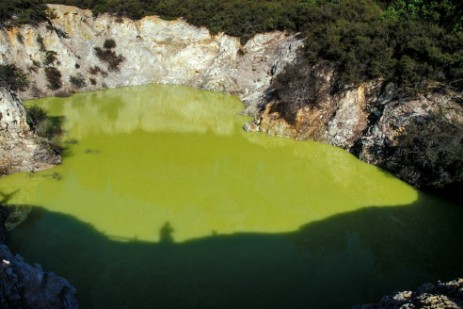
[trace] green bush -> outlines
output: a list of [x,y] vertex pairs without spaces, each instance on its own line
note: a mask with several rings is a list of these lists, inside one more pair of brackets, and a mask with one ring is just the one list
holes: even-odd
[[323,63],[316,69],[303,59],[299,63],[293,64],[286,67],[284,71],[277,75],[272,81],[272,89],[271,98],[274,103],[270,112],[276,112],[290,124],[294,125],[296,122],[296,117],[300,108],[307,105],[317,105],[322,97],[327,94],[323,92],[321,85],[324,81],[316,76],[317,71],[323,70]]
[[57,52],[51,50],[47,50],[46,53],[46,55],[44,63],[46,65],[52,65],[57,59]]
[[117,55],[114,51],[107,49],[103,49],[99,47],[95,47],[94,49],[96,56],[101,60],[99,61],[105,62],[108,66],[108,70],[111,71],[118,71],[119,69],[119,65],[126,59],[121,55]]
[[71,76],[69,79],[70,83],[76,88],[82,88],[86,86],[85,77],[80,74],[75,75],[77,76]]
[[61,78],[62,76],[60,71],[54,67],[49,67],[45,68],[45,73],[48,83],[48,88],[52,90],[57,90],[61,88],[62,86],[62,82]]
[[17,67],[13,64],[7,65],[0,65],[0,87],[4,87],[12,91],[22,91],[26,89],[29,85],[29,80],[28,82],[27,76],[21,69]]
[[59,116],[50,116],[46,110],[38,106],[34,105],[26,108],[26,116],[27,122],[32,131],[38,136],[44,138],[39,141],[46,144],[51,150],[57,154],[61,153],[64,149],[61,142],[60,138],[64,132],[63,129],[63,117]]
[[463,181],[463,126],[455,121],[451,121],[436,113],[429,117],[419,117],[412,120],[404,129],[404,133],[398,137],[397,143],[389,146],[387,156],[388,160],[385,164],[386,168],[397,173],[402,178],[420,187],[427,186],[438,188],[454,182]]
[[116,43],[114,39],[106,39],[103,45],[104,48],[107,49],[112,49],[116,47]]
[[36,24],[46,20],[46,7],[43,0],[12,0],[8,1],[0,1],[0,26],[13,26],[23,24]]
[[32,105],[34,106],[26,107],[26,119],[28,124],[31,129],[35,132],[40,124],[44,122],[48,117],[48,112],[44,109],[36,105]]

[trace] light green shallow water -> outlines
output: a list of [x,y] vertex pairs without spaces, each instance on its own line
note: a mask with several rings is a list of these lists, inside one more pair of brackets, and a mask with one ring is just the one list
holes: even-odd
[[[11,246],[32,262],[38,262],[69,279],[79,289],[79,300],[87,307],[127,308],[238,307],[271,307],[307,305],[318,307],[347,306],[358,302],[375,300],[383,293],[424,280],[456,275],[459,270],[451,263],[443,268],[437,266],[449,253],[449,236],[462,231],[451,225],[448,218],[462,219],[459,209],[424,195],[378,168],[361,162],[343,150],[312,142],[302,142],[245,132],[241,128],[247,118],[239,115],[243,105],[235,97],[181,87],[145,86],[81,94],[68,98],[53,98],[29,102],[48,109],[52,116],[65,116],[66,139],[79,141],[67,149],[63,164],[50,170],[32,174],[16,174],[0,180],[0,192],[13,194],[8,204],[27,204],[35,206],[31,218],[12,234]],[[435,249],[420,244],[420,261],[402,260],[416,243],[427,242],[426,237],[447,237],[442,254],[430,253]],[[423,233],[434,224],[440,227],[439,232]]]

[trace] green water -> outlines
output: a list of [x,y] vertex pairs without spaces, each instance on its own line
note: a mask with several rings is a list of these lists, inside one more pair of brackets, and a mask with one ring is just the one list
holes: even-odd
[[67,98],[52,98],[29,102],[46,108],[52,116],[64,117],[65,139],[69,142],[62,165],[47,171],[12,175],[0,180],[0,190],[7,198],[10,205],[31,205],[33,210],[27,221],[12,233],[10,245],[14,251],[69,279],[78,290],[78,298],[84,308],[336,308],[377,300],[382,295],[398,289],[411,288],[425,280],[449,279],[462,274],[462,250],[456,245],[461,241],[463,215],[461,209],[419,192],[376,167],[361,162],[343,150],[312,142],[300,142],[253,133],[246,133],[241,128],[248,118],[238,115],[243,106],[236,97],[181,87],[145,86],[80,94]]

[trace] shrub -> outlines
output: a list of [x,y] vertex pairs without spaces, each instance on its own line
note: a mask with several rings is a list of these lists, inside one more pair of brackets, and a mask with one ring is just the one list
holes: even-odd
[[48,83],[48,88],[52,90],[57,90],[61,88],[62,87],[62,83],[61,76],[62,78],[61,72],[57,69],[53,67],[47,67],[46,69],[45,67],[45,72]]
[[273,78],[271,86],[272,91],[270,95],[274,103],[270,112],[278,112],[280,116],[290,124],[295,125],[297,113],[302,107],[310,105],[317,105],[323,97],[331,93],[330,83],[322,78],[324,71],[331,69],[328,63],[321,63],[317,66],[310,65],[304,58],[297,63],[286,66],[282,72]]
[[86,86],[85,78],[80,74],[75,75],[77,76],[71,76],[69,79],[70,83],[75,87],[78,88],[82,88]]
[[101,74],[104,78],[105,77],[109,74],[107,72],[103,70],[98,66],[94,66],[89,69],[89,73],[93,75]]
[[50,65],[54,63],[57,59],[57,52],[51,50],[47,50],[49,51],[46,51],[46,55],[44,63],[46,65]]
[[106,39],[103,45],[104,48],[107,49],[112,49],[116,47],[116,41],[115,43],[114,39]]
[[107,49],[103,49],[99,47],[95,47],[94,49],[96,56],[101,60],[99,61],[105,62],[108,66],[108,70],[111,71],[118,71],[119,69],[119,65],[126,59],[121,55],[117,55],[114,51]]
[[57,154],[61,153],[64,149],[61,144],[60,137],[63,133],[63,122],[64,118],[60,116],[50,116],[46,110],[38,106],[34,105],[26,108],[26,116],[27,122],[33,132],[38,136],[43,138],[45,138],[39,141],[46,144],[51,150]]
[[404,133],[398,137],[397,143],[389,147],[388,154],[388,162],[386,162],[386,168],[396,172],[400,177],[409,181],[418,186],[442,187],[450,183],[458,181],[463,181],[463,125],[449,120],[438,114],[427,117],[419,117],[412,120],[404,129]]
[[38,35],[36,40],[39,45],[40,49],[41,52],[45,52],[46,50],[43,39],[40,35]]
[[16,0],[12,1],[0,1],[0,26],[14,26],[22,24],[36,24],[46,20],[46,7],[43,0]]
[[36,105],[24,108],[26,109],[26,119],[29,126],[37,135],[42,137],[51,138],[61,135],[63,133],[62,126],[63,118],[58,116],[50,116],[46,110]]
[[39,124],[45,121],[48,117],[48,112],[44,109],[36,105],[24,108],[26,109],[26,119],[28,124],[31,129],[35,132]]
[[0,65],[0,86],[5,87],[12,91],[23,91],[29,86],[29,82],[25,73],[21,69],[17,67],[13,64],[7,65]]

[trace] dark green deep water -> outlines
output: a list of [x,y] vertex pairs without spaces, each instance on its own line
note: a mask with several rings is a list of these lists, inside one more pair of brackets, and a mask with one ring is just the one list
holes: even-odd
[[375,302],[383,295],[402,289],[412,289],[426,281],[451,279],[463,275],[463,252],[461,248],[463,209],[416,190],[376,167],[361,162],[345,151],[318,143],[302,142],[245,132],[240,128],[247,119],[238,115],[242,107],[235,97],[180,87],[146,86],[81,94],[68,98],[53,98],[30,102],[47,108],[53,116],[64,117],[66,133],[64,139],[70,141],[63,164],[47,171],[30,174],[18,174],[0,179],[0,193],[11,197],[10,206],[28,204],[32,210],[27,220],[13,232],[9,246],[32,263],[40,263],[44,268],[67,278],[78,290],[78,298],[83,308],[346,308],[358,303]]

